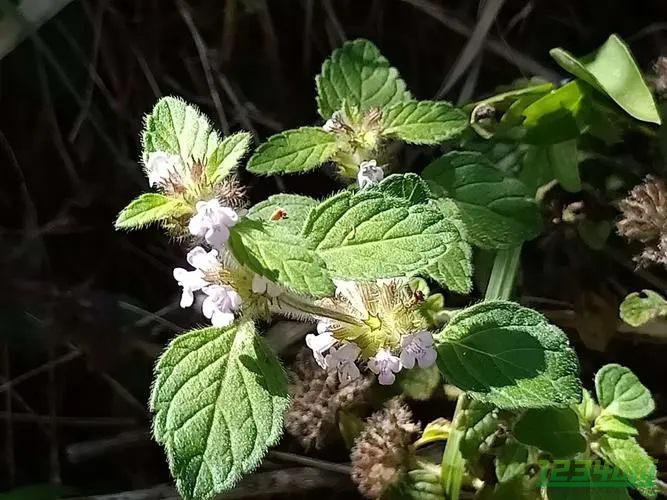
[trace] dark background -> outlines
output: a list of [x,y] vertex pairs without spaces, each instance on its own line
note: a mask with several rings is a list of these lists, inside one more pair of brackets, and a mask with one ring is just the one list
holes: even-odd
[[[184,251],[155,229],[127,234],[113,231],[115,215],[148,185],[137,164],[142,118],[160,96],[174,94],[199,105],[223,132],[250,129],[260,139],[285,128],[319,123],[314,98],[314,79],[324,58],[344,40],[362,37],[372,40],[399,71],[416,97],[427,100],[438,93],[474,28],[484,2],[420,0],[217,0],[189,2],[166,0],[76,0],[0,62],[0,489],[47,483],[61,484],[73,495],[140,489],[169,481],[161,450],[142,437],[150,419],[145,407],[154,359],[168,339],[202,319],[178,308],[178,290],[170,271],[182,262]],[[616,333],[617,303],[627,291],[664,284],[661,269],[643,277],[635,275],[623,242],[603,253],[587,250],[569,229],[554,225],[525,251],[524,301],[545,308],[554,321],[568,328],[580,356],[586,382],[600,365],[612,359],[630,365],[656,394],[660,408],[667,372],[664,344],[647,343]],[[486,44],[458,82],[441,97],[454,102],[487,96],[499,85],[540,71],[544,77],[566,77],[548,55],[549,49],[560,45],[579,55],[595,49],[614,31],[628,41],[641,67],[650,73],[653,62],[667,47],[667,6],[664,1],[507,0],[492,24]],[[321,196],[337,187],[322,171],[297,177],[256,179],[241,173],[253,203],[280,189]],[[46,498],[43,490],[30,490],[21,498]],[[570,199],[554,201],[557,211]],[[284,449],[299,450],[286,440]],[[420,169],[421,163],[404,168]]]

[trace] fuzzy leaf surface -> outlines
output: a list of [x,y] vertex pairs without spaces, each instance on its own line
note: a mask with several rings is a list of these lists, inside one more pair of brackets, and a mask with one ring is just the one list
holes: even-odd
[[403,199],[413,204],[422,203],[426,202],[434,196],[429,186],[419,175],[412,173],[404,174],[392,174],[370,189],[376,191],[399,198]]
[[604,366],[596,373],[595,380],[596,391],[599,403],[604,413],[617,416],[622,418],[637,419],[645,417],[655,409],[655,403],[649,390],[641,383],[636,375],[629,369],[617,364],[609,364]]
[[408,101],[395,104],[384,112],[382,121],[383,135],[396,138],[412,144],[436,144],[460,135],[468,127],[468,117],[464,112],[448,103],[441,101]]
[[609,435],[605,435],[600,440],[600,452],[606,459],[620,469],[627,477],[628,482],[634,486],[644,497],[651,499],[656,498],[658,490],[656,482],[657,474],[657,469],[653,459],[647,453],[634,438],[630,437],[624,438],[613,437]]
[[518,180],[504,175],[489,162],[482,153],[457,151],[446,154],[428,165],[422,174],[425,179],[434,183],[445,191],[457,205],[467,230],[470,241],[483,248],[507,248],[533,238],[539,234],[541,223],[539,210],[527,187]]
[[458,314],[435,336],[438,353],[437,363],[447,380],[461,389],[470,392],[473,398],[507,409],[565,406],[580,402],[583,390],[578,376],[579,367],[576,355],[569,345],[567,337],[559,328],[550,324],[541,314],[512,302],[500,301],[487,301],[468,308]]
[[[287,227],[295,234],[299,234],[307,219],[309,213],[318,203],[315,199],[305,196],[290,194],[276,194],[257,204],[250,208],[247,217],[253,219],[267,222],[271,221],[273,216],[275,222]],[[279,216],[280,220],[276,220]]]
[[324,119],[330,118],[333,113],[343,108],[343,102],[356,107],[363,111],[373,107],[385,108],[399,102],[409,100],[411,96],[397,70],[393,68],[372,42],[362,39],[347,42],[341,47],[335,50],[323,64],[321,72],[316,78],[318,111]]
[[154,222],[161,221],[173,217],[177,217],[186,213],[190,210],[188,206],[178,199],[170,198],[164,195],[156,193],[144,193],[134,200],[120,212],[115,223],[116,229],[133,229],[140,228]]
[[239,162],[247,152],[249,148],[251,140],[251,135],[246,132],[239,132],[225,138],[211,156],[206,167],[206,173],[210,183],[214,184],[228,175],[236,168]]
[[633,327],[641,326],[649,321],[658,317],[667,315],[667,301],[658,293],[651,290],[643,290],[641,294],[636,292],[629,294],[622,303],[619,310],[621,319]]
[[267,141],[260,145],[248,162],[247,168],[251,173],[268,175],[272,174],[304,172],[312,169],[329,160],[337,152],[336,136],[318,127],[302,127],[297,129],[288,130],[270,137]]
[[245,322],[222,329],[213,327],[193,331],[177,337],[168,347],[158,362],[150,403],[154,416],[153,429],[156,440],[165,447],[178,490],[185,499],[209,499],[230,488],[245,474],[253,470],[259,463],[268,448],[276,443],[282,434],[283,414],[288,404],[285,374],[278,360],[257,335],[252,323]]

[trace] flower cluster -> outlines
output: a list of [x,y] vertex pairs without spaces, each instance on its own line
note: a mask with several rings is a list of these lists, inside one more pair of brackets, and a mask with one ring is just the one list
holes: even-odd
[[361,374],[357,361],[365,361],[369,370],[377,375],[381,385],[392,385],[399,371],[417,366],[425,369],[436,361],[436,352],[432,335],[426,330],[427,325],[418,310],[419,303],[406,282],[401,280],[380,280],[376,282],[364,283],[339,281],[334,299],[323,299],[320,304],[349,316],[355,324],[329,318],[321,318],[317,325],[317,334],[306,335],[306,344],[312,350],[315,360],[320,367],[331,372],[337,372],[340,382],[346,384],[358,378]]

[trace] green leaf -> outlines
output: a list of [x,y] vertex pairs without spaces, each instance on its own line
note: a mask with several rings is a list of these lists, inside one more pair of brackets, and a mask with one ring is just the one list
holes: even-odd
[[409,471],[403,476],[398,484],[391,486],[385,491],[381,495],[382,500],[446,500],[445,492],[441,482],[440,475],[431,471],[429,466],[429,469],[414,469]]
[[606,414],[602,414],[595,420],[594,431],[602,433],[610,434],[616,437],[638,436],[639,432],[635,426],[629,420],[617,417],[613,415]]
[[248,132],[239,132],[225,138],[220,144],[210,157],[206,166],[206,174],[211,184],[215,184],[220,180],[224,178],[237,167],[238,163],[247,152],[252,138]]
[[318,203],[315,199],[305,196],[290,194],[276,194],[250,208],[246,217],[256,220],[267,222],[273,220],[284,226],[288,227],[294,234],[299,234],[312,208]]
[[436,144],[460,135],[468,127],[468,118],[465,113],[446,102],[438,101],[408,101],[395,104],[383,112],[382,127],[382,135],[397,138],[409,143],[418,144]]
[[315,127],[302,127],[298,129],[288,130],[271,137],[264,143],[259,146],[248,162],[247,169],[251,172],[257,174],[271,174],[305,172],[314,168],[329,160],[336,153],[337,147],[335,135],[325,131],[321,128]]
[[527,152],[524,163],[524,170],[519,178],[533,191],[554,179],[566,190],[570,192],[577,192],[581,190],[581,180],[579,175],[577,141],[572,140],[543,146],[534,146]]
[[222,329],[213,327],[193,331],[175,338],[158,361],[150,404],[155,415],[153,429],[156,440],[164,445],[179,492],[185,499],[207,499],[231,488],[243,475],[256,468],[269,446],[275,445],[282,433],[283,414],[288,405],[285,374],[278,360],[257,335],[252,322],[245,322]]
[[335,287],[321,258],[306,246],[306,242],[299,236],[291,233],[289,229],[275,223],[267,223],[245,218],[230,229],[229,248],[236,259],[253,271],[295,292],[307,294],[317,297],[333,294]]
[[447,380],[461,389],[470,392],[474,398],[506,409],[564,406],[580,402],[582,395],[581,385],[578,375],[578,363],[575,353],[570,347],[566,335],[537,312],[514,303],[502,301],[488,301],[470,307],[455,316],[436,337],[438,356],[437,363]]
[[378,191],[382,193],[406,200],[412,204],[422,203],[434,198],[434,196],[429,186],[419,175],[412,173],[404,174],[393,174],[387,177],[375,186],[366,189]]
[[220,137],[211,124],[209,120],[196,106],[189,104],[177,97],[163,97],[157,103],[150,114],[146,116],[142,139],[144,162],[150,153],[159,151],[179,155],[186,166],[194,160],[202,161],[207,164],[207,168],[214,172],[218,167],[217,161],[223,160],[216,153],[220,145]]
[[528,449],[516,440],[510,437],[507,440],[500,449],[496,458],[495,465],[496,476],[499,482],[504,482],[509,481],[516,477],[525,473],[528,465]]
[[557,63],[567,71],[591,85],[611,98],[630,115],[639,120],[657,124],[662,124],[654,98],[639,69],[627,45],[617,35],[612,34],[602,46],[592,54],[578,58],[561,48],[552,49],[550,53]]
[[599,440],[600,448],[600,452],[605,459],[613,464],[621,470],[627,477],[628,482],[641,493],[644,497],[652,499],[656,497],[658,490],[656,482],[657,476],[657,470],[654,461],[638,443],[634,438],[619,438],[606,435]]
[[412,369],[405,369],[400,372],[397,377],[397,383],[404,395],[415,400],[422,401],[428,400],[432,395],[436,388],[440,387],[441,377],[440,372],[435,364],[427,368],[421,368],[416,366]]
[[421,436],[414,444],[415,447],[419,447],[439,441],[446,441],[449,437],[451,426],[451,422],[443,418],[439,418],[427,424]]
[[590,87],[577,81],[572,81],[542,97],[525,108],[522,113],[525,118],[523,125],[526,130],[525,140],[529,143],[545,145],[567,141],[578,137],[581,132],[577,117],[590,92]]
[[498,430],[500,421],[497,409],[490,405],[485,404],[478,401],[471,401],[470,405],[462,413],[460,427],[464,429],[463,436],[460,446],[460,450],[463,457],[470,460],[487,451],[492,443],[491,441]]
[[604,366],[596,373],[595,384],[598,401],[604,413],[624,418],[636,419],[645,417],[655,409],[655,404],[650,392],[630,369],[617,364],[609,364]]
[[652,320],[661,316],[667,316],[667,301],[659,293],[646,289],[639,293],[635,292],[628,295],[624,300],[620,306],[620,315],[621,319],[631,326],[636,327],[640,326]]
[[171,198],[161,194],[155,193],[144,193],[134,200],[120,212],[115,223],[116,229],[134,229],[142,227],[154,222],[162,221],[172,217],[178,217],[188,213],[191,209],[179,199]]
[[580,431],[578,415],[570,408],[544,408],[542,409],[531,409],[525,412],[516,423],[513,430],[517,440],[526,445],[536,447],[551,454],[555,458],[565,458],[570,457],[586,449],[586,440]]
[[411,97],[398,73],[380,53],[378,48],[368,40],[360,39],[347,42],[341,47],[335,50],[323,64],[321,72],[315,79],[318,93],[317,100],[320,115],[325,119],[329,119],[334,112],[342,109],[344,100],[348,105],[356,106],[362,111],[375,107],[386,108],[396,103],[409,100]]
[[387,195],[376,190],[367,190],[358,193],[342,192],[326,200],[312,210],[303,232],[311,248],[323,259],[332,276],[337,278],[362,280],[427,274],[454,291],[464,293],[470,290],[471,282],[470,248],[464,241],[461,227],[454,221],[446,219],[434,202],[412,205],[406,200]]
[[490,163],[480,152],[450,152],[437,159],[426,167],[422,175],[426,179],[443,188],[454,201],[459,209],[471,242],[483,248],[507,248],[536,237],[542,225],[538,206],[526,186],[516,179],[505,176]]

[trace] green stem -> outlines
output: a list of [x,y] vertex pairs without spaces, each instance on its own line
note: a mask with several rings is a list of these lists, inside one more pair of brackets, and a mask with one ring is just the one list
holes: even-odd
[[363,324],[360,320],[344,313],[330,309],[324,308],[308,302],[302,301],[292,296],[284,294],[280,296],[279,301],[288,306],[297,310],[314,316],[330,318],[340,322],[358,326],[362,326]]
[[508,300],[511,296],[512,291],[515,283],[521,254],[521,245],[507,249],[498,251],[495,258],[491,274],[485,295],[485,300]]

